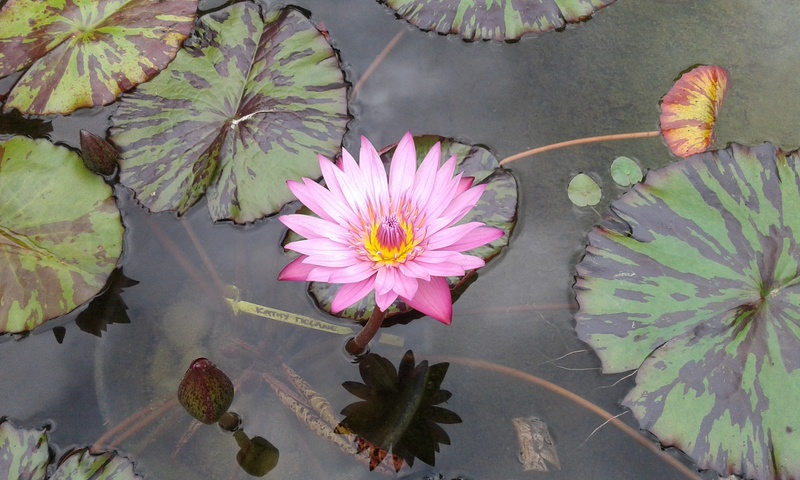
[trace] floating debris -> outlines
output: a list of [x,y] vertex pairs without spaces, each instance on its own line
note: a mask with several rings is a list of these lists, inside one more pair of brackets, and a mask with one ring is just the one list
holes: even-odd
[[534,417],[523,418],[519,417],[511,419],[516,431],[520,447],[519,458],[525,471],[536,471],[545,472],[553,470],[560,470],[560,464],[553,441],[547,426],[541,419]]

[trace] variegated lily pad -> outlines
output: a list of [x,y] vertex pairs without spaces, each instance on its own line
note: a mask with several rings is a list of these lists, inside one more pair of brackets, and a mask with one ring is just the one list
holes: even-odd
[[611,214],[590,234],[586,255],[577,267],[578,277],[575,288],[580,308],[576,315],[578,336],[595,348],[607,373],[637,369],[636,386],[624,399],[642,425],[656,435],[663,444],[676,446],[694,458],[700,467],[757,479],[800,478],[800,417],[795,413],[800,402],[800,153],[787,154],[768,144],[753,148],[736,145],[724,150],[696,155],[649,173],[646,179],[611,205]]
[[286,186],[286,180],[320,176],[317,154],[332,156],[338,152],[348,119],[345,82],[336,54],[322,33],[297,9],[287,8],[265,14],[253,3],[243,2],[199,18],[194,34],[167,69],[152,81],[123,96],[113,121],[111,141],[120,148],[120,181],[135,191],[140,202],[153,211],[174,211],[182,215],[206,193],[210,214],[215,221],[229,219],[239,223],[251,222],[276,212],[293,197]]
[[9,0],[0,11],[0,79],[20,70],[27,69],[12,89],[5,103],[5,110],[16,109],[23,113],[37,115],[68,114],[79,108],[103,105],[113,102],[122,92],[150,79],[171,61],[192,28],[198,0],[62,0]]
[[103,180],[85,168],[80,157],[66,148],[55,146],[44,140],[33,140],[22,137],[15,137],[0,146],[0,332],[21,332],[31,330],[45,321],[68,312],[90,299],[102,289],[107,278],[114,269],[122,249],[123,225],[111,189]]
[[[8,420],[0,419],[0,472],[2,478],[13,479],[43,480],[47,478],[47,470],[51,460],[49,450],[47,428],[39,429],[30,429],[16,428]],[[57,468],[49,480],[83,479],[104,480],[132,480],[144,478],[135,473],[132,462],[126,458],[108,452],[90,453],[86,447],[69,452],[63,456]]]
[[682,75],[662,100],[660,122],[661,132],[671,152],[682,158],[709,150],[714,147],[715,141],[714,129],[718,113],[721,108],[730,83],[729,72],[722,67],[702,65],[694,68]]
[[616,0],[499,0],[484,1],[463,0],[378,0],[385,4],[410,23],[425,31],[434,31],[441,34],[457,34],[466,40],[515,40],[527,35],[562,29],[568,24],[587,20],[597,11],[615,2]]
[[[483,147],[463,144],[451,139],[433,135],[414,137],[417,155],[418,165],[433,145],[437,142],[441,142],[442,162],[455,154],[458,158],[455,174],[461,173],[474,178],[474,184],[486,183],[486,188],[476,207],[465,216],[460,223],[479,221],[502,230],[506,234],[495,241],[464,253],[482,258],[487,262],[499,253],[502,248],[507,246],[516,221],[518,199],[516,180],[510,171],[500,167],[496,157]],[[320,307],[331,314],[331,303],[340,286],[321,282],[309,282],[309,292]],[[363,321],[368,319],[375,307],[374,292],[352,306],[335,314],[339,317]],[[464,277],[453,277],[448,279],[455,301],[460,294],[475,278],[474,274],[469,274]],[[398,299],[386,312],[387,318],[412,311],[405,303]],[[381,157],[386,164],[390,162],[395,146],[381,150]]]

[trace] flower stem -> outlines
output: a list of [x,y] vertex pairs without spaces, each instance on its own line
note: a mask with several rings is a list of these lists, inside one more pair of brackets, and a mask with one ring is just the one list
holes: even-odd
[[385,316],[385,312],[376,307],[373,311],[370,318],[359,333],[353,338],[348,340],[345,346],[346,351],[351,355],[357,357],[363,354],[366,350],[367,346],[377,333],[382,323]]
[[606,141],[623,140],[652,137],[658,136],[662,133],[659,131],[649,131],[647,132],[639,132],[588,137],[566,141],[535,148],[530,150],[513,155],[506,158],[499,162],[500,166],[520,159],[549,151],[572,146]]

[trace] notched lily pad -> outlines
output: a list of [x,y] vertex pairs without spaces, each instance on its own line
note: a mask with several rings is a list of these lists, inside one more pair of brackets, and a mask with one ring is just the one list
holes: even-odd
[[347,122],[346,85],[336,54],[326,39],[300,11],[288,8],[263,14],[256,4],[243,2],[201,17],[193,34],[168,68],[152,81],[123,96],[118,110],[112,118],[111,140],[120,149],[120,181],[135,191],[140,202],[153,212],[174,211],[182,215],[205,194],[213,220],[232,220],[237,223],[250,222],[274,213],[294,198],[285,185],[287,179],[316,178],[320,176],[317,154],[333,157],[338,152]]
[[192,28],[198,0],[99,0],[93,1],[9,0],[0,11],[0,79],[20,70],[26,70],[16,83],[6,99],[4,110],[16,109],[23,113],[35,115],[68,114],[79,108],[103,105],[113,102],[122,92],[150,79],[165,67],[173,58]]
[[752,148],[734,145],[727,149],[694,156],[649,173],[646,179],[611,205],[611,213],[590,234],[585,257],[577,267],[576,295],[580,308],[576,315],[578,337],[596,349],[606,374],[637,369],[636,386],[624,399],[643,427],[654,433],[664,445],[674,445],[690,455],[701,468],[712,468],[722,474],[735,473],[749,479],[800,478],[800,417],[795,413],[800,400],[800,281],[800,154],[786,154],[770,144]]
[[88,448],[80,448],[67,453],[62,458],[56,470],[50,480],[65,480],[82,479],[105,480],[132,480],[145,478],[135,473],[133,463],[128,459],[110,452],[91,453]]
[[[47,470],[52,460],[47,434],[48,428],[38,429],[17,428],[4,418],[0,420],[0,470],[6,479],[46,480]],[[95,480],[132,480],[144,478],[134,472],[133,462],[124,457],[106,452],[90,453],[88,448],[79,448],[66,453],[61,459],[50,480],[90,479]]]
[[50,455],[47,436],[47,428],[39,429],[29,429],[17,428],[3,417],[0,421],[0,472],[7,474],[6,478],[46,479],[47,467],[50,462]]
[[68,312],[90,299],[102,289],[107,278],[114,269],[121,252],[124,227],[110,187],[100,178],[85,168],[80,157],[66,148],[55,146],[46,141],[17,137],[0,144],[0,293],[0,332],[21,332],[31,330],[45,321]]
[[[496,157],[483,147],[467,145],[448,138],[434,135],[414,136],[418,166],[435,142],[441,142],[442,163],[455,154],[458,159],[455,171],[474,178],[473,184],[487,184],[486,188],[478,203],[459,223],[478,221],[502,230],[505,234],[495,241],[463,253],[480,257],[487,262],[496,256],[508,243],[517,220],[517,209],[518,201],[516,180],[510,171],[500,167]],[[331,313],[331,304],[340,286],[321,282],[310,282],[308,287],[310,295],[324,311]],[[375,308],[374,291],[366,297],[352,306],[333,315],[365,322]],[[463,277],[451,277],[447,279],[453,293],[454,302],[466,287],[475,280],[475,274],[469,274]],[[386,310],[387,318],[415,311],[399,299]],[[380,150],[381,158],[386,163],[390,163],[395,145]]]
[[516,40],[525,35],[537,34],[565,28],[567,24],[586,21],[597,11],[615,2],[615,0],[546,0],[530,1],[508,0],[477,1],[469,0],[379,0],[411,24],[425,31],[434,31],[441,34],[457,34],[467,41],[482,40]]

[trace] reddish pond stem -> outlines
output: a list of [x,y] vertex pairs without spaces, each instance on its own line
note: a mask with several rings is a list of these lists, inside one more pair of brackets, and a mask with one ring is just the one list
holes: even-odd
[[624,140],[652,137],[661,135],[661,131],[650,131],[646,132],[640,132],[620,134],[607,135],[575,139],[539,147],[507,157],[498,163],[501,166],[517,160],[538,154],[571,146],[609,141]]

